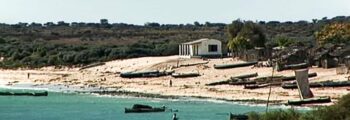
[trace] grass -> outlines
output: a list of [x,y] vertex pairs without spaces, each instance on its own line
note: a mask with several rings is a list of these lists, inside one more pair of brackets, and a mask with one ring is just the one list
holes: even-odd
[[280,110],[270,111],[266,113],[258,113],[254,112],[248,113],[249,119],[250,120],[350,120],[350,94],[348,94],[344,96],[336,103],[334,105],[328,106],[319,107],[314,110],[313,110],[306,112],[302,112],[291,109],[285,110]]

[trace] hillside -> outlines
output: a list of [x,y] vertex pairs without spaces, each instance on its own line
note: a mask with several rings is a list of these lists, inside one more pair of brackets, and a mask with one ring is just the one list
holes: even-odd
[[[201,24],[197,22],[193,24],[168,25],[161,25],[157,23],[146,23],[144,26],[120,23],[115,23],[111,24],[106,20],[102,18],[101,23],[66,23],[62,21],[57,23],[48,22],[44,24],[36,23],[20,23],[11,25],[7,24],[0,24],[0,56],[5,58],[0,64],[3,68],[26,67],[39,67],[51,65],[74,65],[87,64],[95,62],[127,58],[147,56],[160,56],[177,54],[178,50],[177,48],[179,43],[190,41],[202,38],[212,38],[221,40],[226,44],[228,37],[226,30],[226,24],[220,23],[209,23]],[[323,25],[334,22],[350,22],[350,17],[339,16],[331,19],[324,18],[321,20],[315,20],[311,23],[306,21],[291,22],[287,22],[269,21],[271,22],[258,21],[257,23],[264,29],[268,42],[272,40],[277,36],[286,36],[301,41],[314,41],[314,33],[320,29]]]

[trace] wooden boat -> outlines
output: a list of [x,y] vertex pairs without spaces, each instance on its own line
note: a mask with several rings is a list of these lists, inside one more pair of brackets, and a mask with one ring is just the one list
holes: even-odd
[[140,113],[155,112],[165,112],[165,108],[164,106],[162,107],[156,108],[158,107],[152,107],[147,105],[135,104],[134,104],[132,108],[125,108],[125,113]]
[[248,116],[243,114],[234,114],[230,113],[230,115],[229,120],[248,120]]
[[48,92],[46,91],[42,92],[0,92],[0,96],[48,96]]
[[295,64],[285,65],[283,66],[283,70],[294,69],[303,69],[308,67],[310,65],[307,63],[298,63],[300,64]]
[[331,102],[331,100],[329,96],[325,96],[327,97],[318,97],[310,98],[299,100],[288,100],[288,105],[300,105],[304,104],[319,103],[327,103]]
[[[210,86],[221,85],[226,84],[237,85],[241,85],[245,83],[240,82],[236,82],[239,81],[241,79],[245,79],[258,76],[258,74],[257,73],[253,73],[251,74],[247,74],[241,75],[230,77],[230,79],[217,82],[213,82],[213,83],[206,84],[206,86]],[[244,82],[247,83],[254,84],[257,82],[253,82],[252,81],[248,82]]]
[[237,81],[231,81],[227,84],[232,85],[243,85],[252,84],[256,84],[256,81],[248,80],[239,80]]
[[[289,81],[297,79],[296,78],[296,76],[290,76],[286,77],[284,77],[283,76],[282,81]],[[317,75],[317,73],[312,73],[308,74],[308,76],[309,78],[314,77],[318,76]]]
[[[332,82],[334,81],[323,81],[325,82],[319,82],[311,83],[308,85],[312,88],[323,87],[341,87],[350,86],[350,81]],[[294,83],[283,83],[282,86],[282,88],[287,89],[296,89],[297,87],[298,86]]]
[[224,69],[233,68],[242,67],[254,65],[258,63],[259,62],[245,62],[247,63],[242,63],[232,64],[228,64],[214,65],[214,68],[217,69]]
[[248,85],[244,85],[244,89],[252,89],[263,88],[269,86],[269,84],[246,84]]
[[122,73],[121,72],[120,77],[126,78],[130,78],[145,77],[157,77],[167,75],[169,75],[175,71],[161,71],[163,72],[156,70],[151,70],[153,71],[149,71],[133,72],[128,72]]
[[325,82],[321,82],[323,88],[324,87],[343,87],[350,86],[350,81],[345,81],[335,82],[331,81],[327,81]]
[[[296,83],[283,83],[282,86],[283,89],[297,89],[298,88]],[[318,83],[311,83],[309,84],[310,88],[321,87],[322,87],[322,85]]]
[[201,75],[197,72],[192,72],[190,73],[173,73],[171,76],[175,78],[179,78],[192,77],[196,77]]

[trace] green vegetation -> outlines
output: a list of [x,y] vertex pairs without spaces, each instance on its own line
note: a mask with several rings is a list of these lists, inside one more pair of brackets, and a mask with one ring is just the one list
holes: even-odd
[[232,24],[228,25],[229,40],[227,45],[229,49],[236,51],[244,50],[249,49],[256,47],[264,47],[266,39],[262,29],[259,25],[250,21],[242,22],[239,20],[235,20],[237,21],[233,21]]
[[327,43],[335,43],[333,44],[346,43],[344,44],[350,43],[350,23],[337,23],[335,24],[330,24],[325,26],[321,31],[317,32],[316,33],[316,38],[319,44],[322,45],[326,44]]
[[159,56],[177,54],[172,51],[177,51],[178,44],[173,43],[168,41],[164,41],[163,43],[155,43],[144,41],[127,45],[86,45],[82,44],[78,45],[51,44],[47,44],[47,41],[36,40],[32,42],[27,42],[16,40],[5,40],[5,42],[1,43],[0,52],[1,56],[5,56],[6,60],[0,63],[0,67],[4,68],[29,67],[40,67],[54,65],[58,66],[63,65],[67,66],[83,64],[87,64],[95,62],[101,62],[110,60],[128,58],[144,56],[152,55],[153,56]]
[[[8,68],[29,67],[34,68],[52,65],[61,66],[73,66],[117,59],[147,56],[156,56],[173,55],[178,54],[178,44],[202,38],[209,38],[222,40],[224,45],[229,43],[228,47],[234,50],[243,50],[255,47],[264,47],[287,46],[293,43],[302,42],[309,42],[313,43],[322,36],[327,34],[324,30],[315,35],[315,31],[320,31],[323,26],[334,23],[346,23],[350,22],[350,17],[343,16],[339,16],[331,19],[324,18],[320,20],[313,20],[313,22],[301,21],[296,22],[260,21],[255,22],[235,20],[232,24],[214,23],[206,22],[203,24],[196,22],[192,24],[162,24],[151,22],[147,23],[143,26],[123,23],[116,23],[110,24],[107,19],[101,19],[101,23],[90,23],[76,22],[68,23],[61,21],[56,23],[48,22],[44,24],[36,23],[0,24],[0,59],[0,68]],[[227,53],[227,50],[224,46],[223,53]],[[344,41],[346,37],[343,38],[339,41]]]
[[249,120],[349,120],[350,118],[350,94],[346,94],[348,95],[343,96],[337,103],[331,106],[326,106],[317,108],[314,110],[309,111],[305,112],[301,112],[294,110],[291,109],[287,110],[278,110],[260,114],[255,112],[250,113],[248,114],[249,118]]
[[[293,44],[295,44],[296,40],[294,40],[285,36],[278,36],[274,38],[273,41],[275,45],[276,43],[278,47],[287,47]],[[273,46],[275,46],[274,44]]]

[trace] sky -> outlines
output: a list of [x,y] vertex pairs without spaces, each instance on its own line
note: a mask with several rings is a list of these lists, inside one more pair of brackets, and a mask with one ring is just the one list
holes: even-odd
[[229,23],[236,19],[258,21],[293,21],[319,19],[326,17],[331,18],[337,16],[350,16],[350,0],[0,0],[0,23],[5,23],[14,24],[20,22],[36,22],[40,23],[61,21],[72,22],[98,22],[102,18],[108,19],[110,23],[120,23],[139,24],[141,25],[147,22],[157,22],[163,24],[181,24],[192,23],[195,21],[202,23],[207,22],[218,23]]

